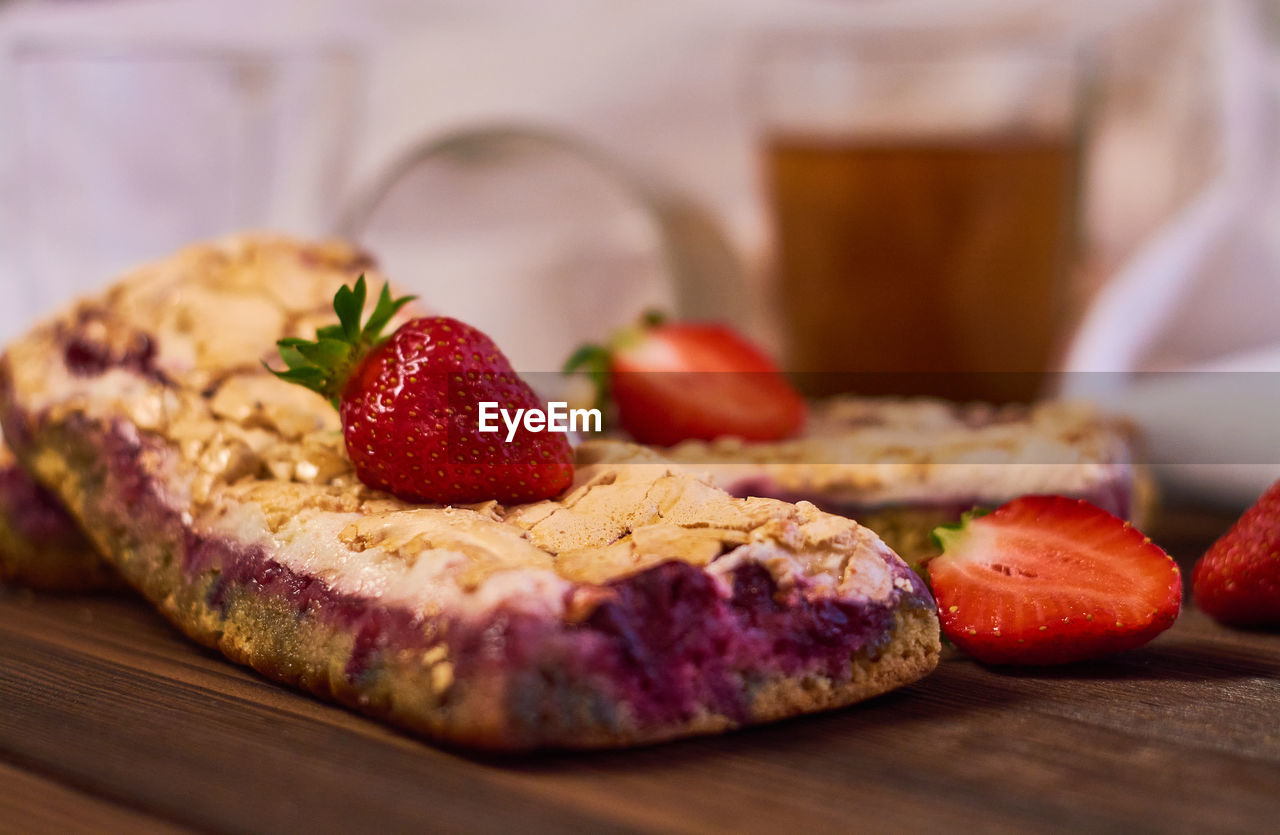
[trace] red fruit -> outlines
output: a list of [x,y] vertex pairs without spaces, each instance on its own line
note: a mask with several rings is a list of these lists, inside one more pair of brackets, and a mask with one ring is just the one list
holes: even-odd
[[982,662],[994,664],[1059,664],[1091,658],[1143,645],[1173,624],[1181,608],[1181,578],[1174,560],[1130,524],[1082,500],[1051,496],[1024,496],[982,516],[967,514],[960,524],[937,529],[934,534],[944,553],[927,564],[944,634],[958,647]]
[[709,440],[730,435],[751,441],[778,440],[797,433],[807,416],[805,403],[767,355],[732,329],[715,323],[661,323],[651,319],[618,335],[607,347],[586,346],[566,364],[566,371],[589,369],[614,400],[620,425],[638,442],[666,446],[690,439]]
[[360,324],[366,293],[363,275],[352,290],[343,286],[334,301],[341,324],[319,329],[316,341],[289,339],[279,342],[281,354],[289,369],[276,375],[325,394],[339,409],[348,454],[361,481],[407,501],[458,504],[494,499],[508,504],[549,498],[565,490],[573,478],[572,453],[564,433],[527,431],[522,423],[509,443],[505,426],[497,433],[479,432],[479,403],[491,400],[514,415],[516,409],[542,409],[545,405],[516,373],[491,339],[471,326],[447,317],[421,317],[403,324],[389,339],[379,333],[408,298],[393,301],[386,286],[367,324]]
[[1196,604],[1204,611],[1222,623],[1241,626],[1280,626],[1280,480],[1270,487],[1206,553],[1194,567],[1192,582]]

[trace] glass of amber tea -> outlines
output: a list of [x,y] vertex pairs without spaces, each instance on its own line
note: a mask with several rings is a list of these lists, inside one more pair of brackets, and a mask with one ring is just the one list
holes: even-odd
[[1083,114],[1080,52],[1062,43],[975,43],[936,34],[837,33],[772,35],[757,53],[753,85],[762,137],[763,169],[774,229],[774,301],[781,320],[786,366],[807,393],[926,395],[1005,402],[1028,401],[1043,393],[1069,315],[1066,285],[1074,253]]

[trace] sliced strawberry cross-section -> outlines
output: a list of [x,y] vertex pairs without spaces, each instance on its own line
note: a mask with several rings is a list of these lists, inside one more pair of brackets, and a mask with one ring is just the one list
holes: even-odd
[[944,553],[927,564],[944,632],[957,647],[983,662],[995,664],[1059,664],[1091,658],[1143,645],[1173,624],[1181,607],[1181,581],[1178,567],[1166,553],[1128,523],[1085,501],[1054,496],[1026,496],[1007,503],[987,515],[968,514],[960,524],[936,529],[935,536]]

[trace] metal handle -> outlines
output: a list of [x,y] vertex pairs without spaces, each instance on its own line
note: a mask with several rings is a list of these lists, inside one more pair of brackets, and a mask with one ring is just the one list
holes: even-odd
[[412,171],[426,162],[451,158],[472,161],[527,151],[568,153],[613,182],[639,202],[654,223],[680,317],[743,321],[750,311],[742,264],[719,225],[703,207],[657,182],[654,178],[642,176],[594,146],[554,131],[517,125],[496,125],[463,129],[422,141],[393,162],[368,187],[359,190],[339,216],[337,233],[358,242],[387,195]]

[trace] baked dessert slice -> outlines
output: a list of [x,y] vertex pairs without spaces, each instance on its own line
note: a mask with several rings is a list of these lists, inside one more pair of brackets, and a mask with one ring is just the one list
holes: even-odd
[[736,496],[766,496],[788,501],[809,501],[826,511],[854,518],[874,530],[913,567],[938,552],[929,535],[936,526],[956,522],[963,512],[976,506],[995,507],[1024,494],[1053,494],[1084,499],[1140,526],[1151,502],[1152,489],[1134,461],[1135,428],[1126,421],[1103,414],[1086,403],[1049,401],[1030,406],[997,407],[926,399],[895,399],[846,396],[813,403],[806,430],[798,438],[774,443],[745,443],[736,439],[683,443],[666,452],[671,459],[707,473],[714,483]]
[[55,497],[31,479],[19,465],[9,449],[0,440],[0,583],[42,590],[71,592],[122,588],[123,584],[116,573],[100,558]]
[[440,741],[502,749],[627,745],[725,729],[855,702],[920,678],[936,665],[939,650],[936,611],[923,584],[871,530],[803,503],[734,498],[642,448],[614,443],[586,444],[577,451],[575,484],[559,499],[512,507],[490,502],[464,507],[409,505],[362,486],[351,473],[332,408],[318,395],[275,379],[261,365],[281,336],[308,336],[331,319],[330,297],[367,265],[347,247],[243,238],[192,248],[143,269],[16,342],[0,362],[0,420],[22,465],[57,496],[115,569],[190,637],[270,676]]

